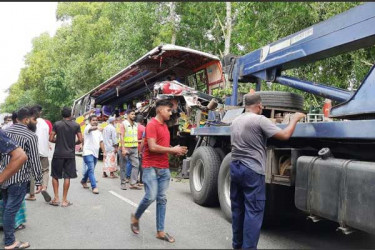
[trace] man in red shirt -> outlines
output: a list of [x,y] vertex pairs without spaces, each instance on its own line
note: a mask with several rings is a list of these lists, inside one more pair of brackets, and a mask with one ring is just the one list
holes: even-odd
[[143,115],[140,115],[140,114],[136,116],[136,121],[138,125],[138,150],[139,168],[139,174],[140,178],[139,185],[143,185],[142,176],[143,172],[142,165],[142,159],[144,142],[142,146],[143,136],[143,135],[145,132],[144,119]]
[[135,214],[131,214],[131,229],[135,234],[139,234],[139,219],[152,202],[156,200],[157,202],[156,211],[157,209],[156,219],[157,233],[156,238],[167,241],[171,243],[175,242],[175,239],[167,233],[164,232],[164,225],[167,199],[166,198],[166,192],[168,188],[170,180],[170,176],[168,154],[183,155],[187,153],[187,148],[180,146],[170,147],[170,134],[167,126],[165,122],[169,120],[172,113],[172,103],[168,100],[159,100],[156,104],[156,117],[149,122],[146,127],[145,148],[143,158],[143,180],[145,187],[145,195],[139,205]]

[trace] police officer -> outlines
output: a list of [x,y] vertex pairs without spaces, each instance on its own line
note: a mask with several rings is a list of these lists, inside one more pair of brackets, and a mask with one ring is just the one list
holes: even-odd
[[234,249],[256,249],[258,243],[263,217],[265,205],[265,174],[266,152],[266,139],[271,137],[280,140],[288,140],[293,133],[297,122],[306,115],[300,113],[296,113],[291,120],[288,126],[282,130],[261,114],[263,109],[262,102],[260,95],[256,93],[245,95],[245,102],[246,112],[239,116],[232,122],[231,129],[232,159],[230,166],[231,182],[230,196],[231,200],[233,240],[232,245]]

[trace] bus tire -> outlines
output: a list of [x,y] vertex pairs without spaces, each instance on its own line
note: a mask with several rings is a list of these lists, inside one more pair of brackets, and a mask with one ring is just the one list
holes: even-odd
[[193,154],[191,158],[190,168],[189,175],[189,181],[191,193],[193,198],[194,202],[200,205],[207,206],[215,205],[218,203],[217,182],[220,165],[220,158],[218,154],[213,147],[205,146],[201,146],[196,149]]

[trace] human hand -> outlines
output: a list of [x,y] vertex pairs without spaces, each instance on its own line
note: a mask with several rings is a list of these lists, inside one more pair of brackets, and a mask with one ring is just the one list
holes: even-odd
[[294,114],[292,119],[296,121],[296,122],[300,120],[305,117],[307,116],[303,113],[299,112],[298,112]]
[[121,152],[123,157],[125,157],[128,153],[128,151],[124,148],[122,148]]
[[178,145],[172,148],[174,154],[181,156],[186,154],[188,150],[186,146],[182,146]]
[[98,127],[98,129],[101,133],[104,129],[102,127]]

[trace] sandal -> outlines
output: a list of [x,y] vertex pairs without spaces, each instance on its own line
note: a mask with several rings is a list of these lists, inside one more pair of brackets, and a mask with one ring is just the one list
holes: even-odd
[[[130,225],[131,229],[134,234],[139,234],[140,227],[139,226],[139,222],[135,222],[137,223],[131,223]],[[135,220],[135,216],[132,212],[131,217],[131,222],[134,218]]]
[[55,206],[59,206],[60,202],[59,201],[51,200],[49,203],[50,205]]
[[20,224],[16,229],[15,227],[15,231],[18,231],[26,228],[27,227],[23,224]]
[[6,247],[3,249],[24,249],[30,247],[30,244],[27,242],[21,242],[21,241],[17,243],[16,246],[15,246],[12,248],[6,248]]
[[25,200],[32,201],[36,201],[36,197],[29,197],[25,198]]
[[46,202],[50,202],[52,198],[51,197],[46,190],[42,190],[41,193],[43,197]]
[[135,184],[134,185],[130,185],[130,187],[128,188],[135,190],[142,190],[142,187],[139,186]]
[[61,207],[67,207],[73,205],[73,203],[69,201],[66,201],[65,205],[64,202],[61,204]]
[[155,236],[157,237],[155,238],[166,241],[170,243],[174,243],[175,241],[175,239],[167,233],[166,234],[165,232],[164,237]]

